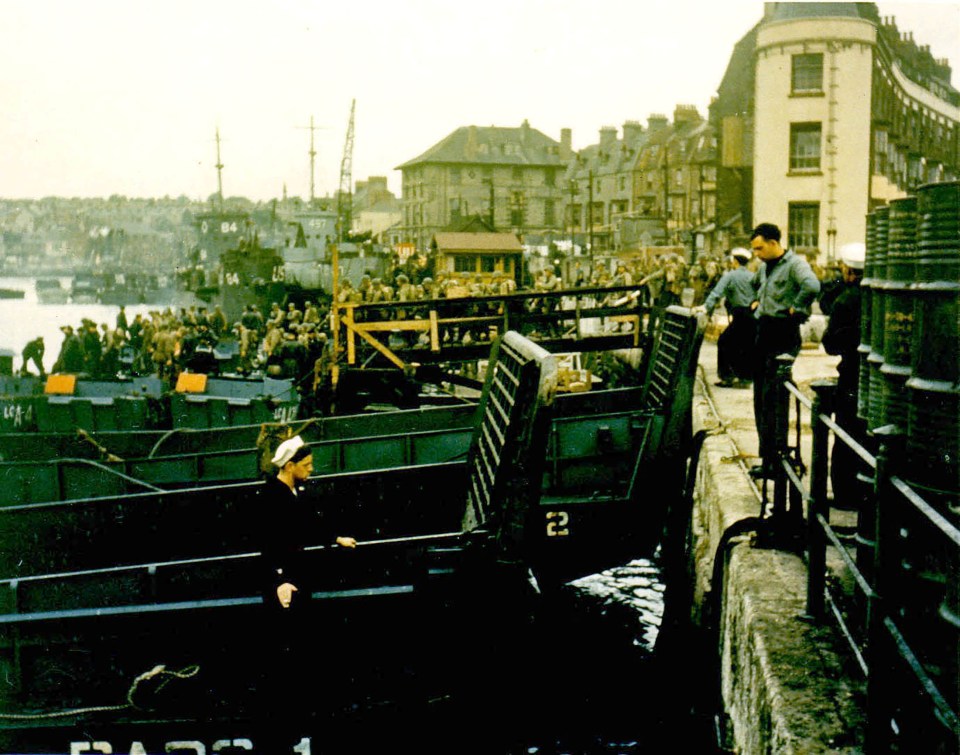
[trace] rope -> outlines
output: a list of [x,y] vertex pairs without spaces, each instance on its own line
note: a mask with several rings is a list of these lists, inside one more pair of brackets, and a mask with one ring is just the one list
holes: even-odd
[[88,431],[78,427],[77,434],[78,438],[94,447],[100,456],[101,460],[112,462],[119,462],[124,460],[110,451],[107,447],[97,442]]
[[22,714],[6,713],[0,712],[0,720],[33,720],[63,718],[92,713],[105,712],[116,712],[130,709],[145,710],[134,701],[134,697],[140,684],[153,679],[160,678],[160,682],[157,686],[155,692],[159,691],[174,679],[185,679],[195,676],[199,671],[199,666],[193,665],[187,667],[180,671],[168,671],[164,665],[157,665],[152,669],[137,676],[133,681],[126,695],[127,703],[119,705],[92,706],[45,713]]

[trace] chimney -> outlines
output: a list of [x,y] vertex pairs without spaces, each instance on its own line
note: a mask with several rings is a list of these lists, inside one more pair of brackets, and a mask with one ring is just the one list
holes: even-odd
[[610,126],[603,126],[599,132],[599,145],[601,150],[607,152],[608,154],[612,152],[615,147],[617,139],[617,131],[616,127]]
[[657,113],[658,114],[651,114],[648,118],[648,130],[651,132],[656,132],[666,128],[668,121],[665,115]]
[[521,133],[520,138],[521,144],[526,144],[530,130],[530,125],[528,120],[525,118],[521,125]]
[[468,127],[467,139],[464,151],[465,153],[465,157],[469,160],[475,160],[478,151],[477,128],[474,124]]
[[628,146],[637,140],[641,135],[643,131],[643,127],[639,121],[631,120],[624,122],[622,129],[624,141]]
[[566,161],[570,159],[572,155],[572,130],[569,128],[562,128],[560,134],[560,156],[561,160]]
[[694,123],[700,121],[701,117],[695,105],[677,105],[674,112],[674,124],[677,125],[688,123]]

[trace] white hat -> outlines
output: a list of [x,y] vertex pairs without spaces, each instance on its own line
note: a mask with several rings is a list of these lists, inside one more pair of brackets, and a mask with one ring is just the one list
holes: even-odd
[[852,242],[842,246],[840,252],[840,259],[843,264],[850,268],[857,270],[863,270],[865,261],[865,244],[858,242]]
[[753,255],[751,251],[744,248],[736,248],[731,251],[731,256],[738,259],[743,260],[748,262],[752,259]]
[[296,451],[305,444],[301,436],[297,435],[281,443],[278,447],[271,461],[275,465],[281,468],[291,460]]

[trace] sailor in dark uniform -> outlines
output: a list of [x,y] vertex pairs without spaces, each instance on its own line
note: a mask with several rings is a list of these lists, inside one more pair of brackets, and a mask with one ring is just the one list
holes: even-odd
[[[311,571],[306,562],[304,548],[324,544],[352,549],[357,545],[355,538],[330,534],[331,528],[304,487],[313,469],[312,453],[299,435],[279,444],[271,462],[279,469],[275,476],[267,476],[258,500],[257,533],[262,540],[261,555],[264,566],[263,599],[266,607],[270,649],[266,654],[267,666],[264,677],[266,733],[273,744],[289,736],[295,745],[303,722],[316,713],[334,681],[327,674],[317,675],[320,654],[326,647],[322,620],[310,606],[312,588]],[[324,670],[328,672],[339,662],[335,657],[323,659]],[[313,678],[313,683],[304,685],[305,677]]]
[[[822,344],[828,354],[840,356],[835,407],[836,422],[861,445],[871,451],[866,421],[857,416],[859,373],[860,364],[858,350],[861,334],[861,288],[866,247],[860,242],[843,245],[840,251],[842,289],[834,300],[827,326],[822,337]],[[869,493],[866,483],[857,477],[858,472],[868,474],[866,466],[843,441],[836,439],[832,449],[830,472],[834,501],[837,508],[856,510],[862,505]]]

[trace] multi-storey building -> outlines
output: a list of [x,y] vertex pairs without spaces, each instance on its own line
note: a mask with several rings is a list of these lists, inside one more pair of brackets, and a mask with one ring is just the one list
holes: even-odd
[[[583,241],[588,247],[598,251],[612,250],[616,245],[616,236],[621,222],[632,210],[632,195],[633,173],[639,150],[645,138],[645,133],[641,124],[635,121],[628,121],[623,125],[622,139],[618,139],[616,126],[605,126],[599,130],[599,142],[579,150],[568,163],[563,182],[566,188],[564,222],[570,235]],[[568,140],[570,134],[565,130],[561,139]]]
[[564,143],[551,139],[525,122],[519,128],[467,126],[459,128],[421,155],[400,165],[397,169],[402,171],[402,220],[400,231],[404,240],[415,243],[419,249],[426,251],[434,234],[445,229],[458,227],[470,216],[483,216],[490,226],[500,231],[511,231],[522,237],[529,234],[546,235],[555,234],[562,229],[563,174],[570,155],[569,130]]
[[370,233],[375,240],[388,243],[392,240],[393,229],[402,222],[401,203],[393,193],[388,190],[386,176],[372,176],[366,181],[357,181],[353,198],[353,226],[351,230],[356,233]]
[[596,251],[617,251],[644,243],[672,243],[683,240],[692,241],[696,230],[712,224],[715,214],[715,143],[712,128],[692,106],[679,105],[675,110],[673,124],[661,114],[650,115],[646,129],[635,120],[623,124],[622,138],[618,140],[616,127],[605,127],[600,130],[600,142],[579,150],[569,164],[565,178],[568,190],[565,215],[566,225]]
[[759,220],[778,223],[786,232],[786,243],[825,263],[834,260],[841,244],[865,239],[865,215],[876,206],[910,193],[923,183],[955,179],[960,173],[960,92],[951,86],[949,62],[933,58],[928,47],[916,45],[911,34],[901,34],[892,18],[881,18],[874,3],[766,3],[763,19],[737,44],[711,112],[721,136],[720,195],[725,197],[721,222],[740,211],[743,231]]

